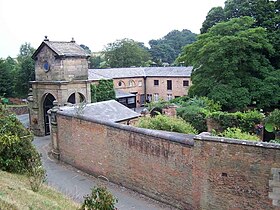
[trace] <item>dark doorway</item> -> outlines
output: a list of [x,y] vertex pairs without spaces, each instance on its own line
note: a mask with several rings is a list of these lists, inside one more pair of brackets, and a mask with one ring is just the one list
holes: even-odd
[[142,107],[145,103],[145,94],[141,94],[140,97],[140,104]]
[[43,105],[44,113],[44,123],[45,131],[45,135],[49,135],[50,133],[50,124],[48,116],[47,111],[53,107],[53,102],[55,99],[55,97],[51,94],[48,93],[45,98],[44,101]]

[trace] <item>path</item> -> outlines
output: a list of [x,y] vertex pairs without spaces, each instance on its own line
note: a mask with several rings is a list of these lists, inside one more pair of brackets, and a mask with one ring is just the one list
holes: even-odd
[[[112,183],[108,182],[100,181],[94,177],[80,171],[70,166],[71,165],[64,164],[50,157],[48,153],[50,150],[50,136],[43,137],[35,137],[33,142],[37,149],[42,155],[42,161],[45,168],[47,172],[47,184],[53,187],[62,193],[73,199],[77,202],[81,202],[84,200],[84,196],[90,193],[92,187],[96,186],[98,183],[102,182],[102,184],[106,185],[109,190],[118,200],[116,207],[121,210],[161,210],[174,209],[171,207],[163,204],[133,191]],[[28,115],[22,115],[18,117],[27,128],[29,122]]]

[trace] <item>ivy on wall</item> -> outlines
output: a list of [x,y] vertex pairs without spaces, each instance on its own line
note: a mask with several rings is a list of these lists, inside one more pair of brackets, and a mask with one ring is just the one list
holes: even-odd
[[98,84],[91,84],[91,100],[93,103],[96,102],[111,100],[116,98],[116,96],[114,88],[113,80],[102,80],[104,79],[100,80]]

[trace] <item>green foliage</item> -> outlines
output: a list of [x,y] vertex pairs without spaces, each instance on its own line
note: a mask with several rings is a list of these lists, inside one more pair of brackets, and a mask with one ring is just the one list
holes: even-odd
[[280,144],[280,139],[272,139],[274,140],[270,140],[269,143],[273,143]]
[[104,51],[105,59],[110,68],[116,68],[123,67],[140,66],[146,66],[148,61],[150,60],[150,55],[147,48],[145,47],[143,43],[137,42],[131,39],[121,39],[123,40],[118,40],[113,43],[109,43]]
[[279,27],[280,17],[279,13],[280,9],[280,5],[279,1],[253,0],[226,0],[224,8],[220,7],[216,7],[211,9],[208,14],[205,21],[204,21],[201,29],[201,33],[207,33],[211,27],[220,22],[232,20],[230,19],[234,18],[238,18],[248,16],[254,19],[253,27],[262,27],[267,29],[268,37],[269,42],[273,45],[275,49],[275,53],[268,58],[275,69],[280,69],[280,32]]
[[207,131],[206,118],[206,114],[205,109],[195,105],[188,105],[190,106],[186,106],[178,108],[177,109],[177,116],[181,117],[184,121],[190,124],[200,133],[206,131]]
[[24,127],[17,119],[15,115],[10,114],[2,107],[0,107],[0,169],[11,172],[22,173],[26,173],[29,169],[29,160],[36,156],[38,154],[35,148],[32,144],[33,136],[31,132],[24,128]]
[[261,124],[264,118],[264,115],[260,112],[259,112],[255,110],[254,111],[240,112],[231,113],[225,112],[213,112],[208,115],[208,118],[210,118],[217,122],[221,127],[222,130],[227,130],[225,129],[237,127],[241,129],[243,133],[244,132],[255,133],[255,127],[257,124]]
[[118,201],[107,189],[107,188],[102,186],[98,186],[93,188],[90,195],[85,196],[85,199],[82,205],[81,210],[116,210],[115,205]]
[[162,65],[162,61],[170,64],[174,63],[175,59],[179,55],[181,51],[183,46],[193,43],[196,39],[196,34],[195,34],[188,30],[185,29],[181,31],[175,30],[174,30],[168,33],[167,35],[160,39],[156,40],[150,40],[149,43],[150,47],[149,52],[151,53],[152,59],[158,65]]
[[223,132],[218,134],[218,136],[230,138],[244,140],[246,140],[259,141],[259,137],[255,135],[253,135],[247,132],[243,132],[240,128],[233,127],[235,128],[228,128],[224,131]]
[[203,22],[202,27],[200,30],[201,32],[201,34],[206,33],[208,29],[215,25],[215,24],[226,20],[224,11],[222,7],[213,7],[208,13],[206,17],[206,20]]
[[28,176],[31,188],[34,192],[38,192],[39,190],[39,189],[45,180],[46,176],[46,170],[43,168],[39,154],[37,153],[30,159],[28,161],[29,170],[27,172],[27,176]]
[[162,110],[164,108],[169,107],[167,106],[171,105],[170,101],[158,100],[160,101],[154,102],[155,101],[146,104],[146,107],[147,105],[149,111],[150,111],[155,108]]
[[116,96],[114,88],[113,80],[102,80],[104,79],[100,80],[99,81],[98,85],[92,84],[91,85],[91,101],[94,102],[98,102],[102,101],[111,100],[116,98]]
[[278,109],[276,109],[272,111],[265,119],[265,129],[269,132],[271,132],[280,131],[280,110]]
[[190,87],[189,94],[190,97],[197,96],[205,96],[219,102],[222,106],[223,110],[229,110],[236,109],[241,110],[254,103],[259,108],[269,107],[276,104],[280,99],[280,88],[279,84],[280,80],[272,80],[275,71],[268,59],[275,51],[267,38],[267,31],[263,28],[253,28],[255,21],[249,17],[244,17],[240,18],[234,18],[227,22],[223,22],[215,25],[206,33],[199,36],[198,41],[185,47],[182,56],[177,60],[183,61],[188,65],[193,65],[194,69],[192,76],[192,81],[193,85]]
[[12,74],[9,64],[4,60],[0,59],[0,96],[5,96],[9,97],[12,96],[13,92],[13,87],[12,89],[13,84],[12,83],[13,79],[12,78]]
[[26,97],[28,93],[30,85],[29,86],[29,81],[34,81],[35,79],[35,63],[33,59],[31,57],[35,49],[31,47],[29,43],[26,43],[22,45],[20,49],[20,53],[17,59],[18,61],[18,68],[16,73],[15,84],[15,92],[17,96],[22,97]]
[[157,130],[161,130],[175,132],[189,134],[197,134],[197,132],[190,124],[186,122],[182,119],[178,117],[171,117],[164,115],[159,114],[154,117],[144,117],[140,118],[136,125],[138,127],[152,129]]

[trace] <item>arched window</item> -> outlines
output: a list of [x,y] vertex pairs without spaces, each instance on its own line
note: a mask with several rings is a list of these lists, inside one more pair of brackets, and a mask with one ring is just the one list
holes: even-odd
[[85,101],[85,99],[84,95],[78,92],[79,93],[72,93],[69,97],[67,101],[68,103],[77,104],[75,103],[80,103]]
[[135,81],[133,80],[129,80],[129,87],[133,87],[136,86],[135,83]]
[[125,83],[121,80],[119,81],[118,82],[118,87],[125,87]]

